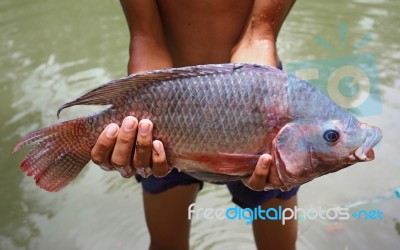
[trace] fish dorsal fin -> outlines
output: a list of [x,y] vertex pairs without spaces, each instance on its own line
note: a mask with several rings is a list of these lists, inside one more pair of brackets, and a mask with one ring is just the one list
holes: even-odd
[[258,69],[263,68],[270,68],[265,66],[249,64],[232,63],[230,64],[214,64],[193,66],[187,67],[166,69],[137,74],[133,74],[123,78],[113,80],[87,93],[73,101],[66,103],[59,108],[57,115],[58,116],[63,109],[77,105],[111,105],[115,106],[118,99],[122,96],[138,88],[144,84],[176,79],[194,77],[215,74],[231,73],[235,70],[246,68]]

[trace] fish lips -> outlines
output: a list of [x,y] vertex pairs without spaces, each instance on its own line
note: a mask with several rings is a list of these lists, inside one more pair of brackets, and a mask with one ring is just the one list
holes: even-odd
[[361,146],[356,149],[353,154],[356,159],[354,160],[361,162],[370,161],[374,159],[375,158],[375,154],[373,148],[374,147],[379,143],[382,138],[382,134],[381,130],[377,127],[369,127],[364,129],[366,129],[366,135],[364,140]]

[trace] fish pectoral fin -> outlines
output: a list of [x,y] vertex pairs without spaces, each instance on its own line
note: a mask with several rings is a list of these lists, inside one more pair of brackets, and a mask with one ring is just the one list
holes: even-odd
[[181,154],[177,157],[179,161],[180,160],[190,161],[194,163],[202,169],[187,169],[184,171],[191,172],[200,172],[202,171],[214,173],[220,173],[230,175],[246,175],[254,170],[260,155],[252,154],[219,153],[185,153]]

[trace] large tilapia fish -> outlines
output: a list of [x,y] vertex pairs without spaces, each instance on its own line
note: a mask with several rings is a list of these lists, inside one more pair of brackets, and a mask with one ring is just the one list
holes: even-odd
[[120,125],[124,117],[132,115],[140,119],[147,118],[154,122],[154,138],[160,140],[164,143],[168,164],[199,179],[214,182],[223,182],[241,179],[251,174],[261,153],[270,153],[273,157],[280,178],[284,185],[280,189],[289,189],[294,186],[298,186],[315,178],[341,169],[358,162],[372,160],[374,156],[373,148],[382,138],[379,128],[369,126],[360,122],[347,111],[334,103],[331,99],[307,82],[274,68],[259,65],[241,64],[218,64],[169,69],[134,75],[112,81],[93,90],[73,101],[63,105],[58,111],[74,105],[112,105],[110,108],[90,116],[74,119],[39,130],[24,137],[14,148],[14,152],[27,145],[36,141],[40,141],[26,156],[21,164],[22,169],[29,175],[33,175],[38,186],[49,191],[58,191],[76,177],[90,159],[90,153],[100,133],[109,123],[114,122]]

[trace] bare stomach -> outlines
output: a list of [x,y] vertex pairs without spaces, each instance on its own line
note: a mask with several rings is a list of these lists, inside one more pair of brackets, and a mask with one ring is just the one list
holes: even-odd
[[216,63],[224,63],[230,61],[231,51],[240,38],[243,29],[246,24],[253,5],[253,0],[241,1],[211,0],[204,0],[200,1],[192,0],[163,0],[158,2],[159,9],[165,34],[167,45],[172,57],[173,61],[175,67],[203,64]]

